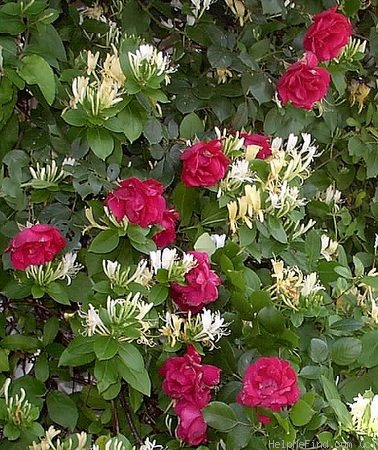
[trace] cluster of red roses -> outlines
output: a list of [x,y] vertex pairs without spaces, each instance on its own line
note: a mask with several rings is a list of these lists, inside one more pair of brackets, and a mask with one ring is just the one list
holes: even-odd
[[312,24],[307,31],[304,40],[304,48],[306,52],[303,58],[297,62],[291,65],[278,81],[277,85],[278,97],[284,105],[290,101],[295,107],[306,109],[312,109],[313,105],[325,97],[330,83],[330,74],[328,70],[318,66],[319,62],[327,61],[339,56],[344,46],[347,44],[352,33],[352,27],[348,18],[342,14],[337,12],[337,5],[330,9],[314,16]]
[[[191,445],[198,445],[207,442],[207,425],[203,417],[202,410],[209,402],[211,398],[211,388],[215,387],[220,381],[220,369],[211,365],[201,365],[201,357],[190,344],[185,355],[180,357],[172,357],[166,360],[160,370],[160,374],[164,377],[162,386],[165,393],[175,401],[174,410],[181,420],[176,431],[178,438]],[[284,407],[292,405],[298,401],[300,393],[297,383],[297,376],[289,362],[275,357],[261,357],[248,366],[244,376],[242,389],[237,398],[237,402],[248,407],[262,408],[277,412],[281,411]],[[261,423],[269,423],[271,419],[258,413],[258,418]]]
[[[208,142],[199,142],[186,149],[181,156],[183,162],[181,180],[188,187],[211,187],[216,185],[220,180],[224,178],[230,165],[231,161],[223,152],[222,140],[215,139]],[[239,137],[244,138],[244,146],[257,145],[260,149],[256,157],[258,159],[265,159],[271,155],[271,151],[269,138],[263,135],[245,133],[241,133]]]
[[144,228],[153,225],[158,225],[163,229],[154,235],[153,239],[157,246],[164,247],[172,243],[176,238],[175,221],[179,220],[179,213],[173,208],[167,208],[166,201],[163,195],[164,188],[162,184],[154,179],[141,180],[135,177],[131,177],[120,181],[119,187],[111,192],[106,199],[107,206],[118,221],[122,221],[126,217],[131,223],[139,225]]
[[192,345],[188,345],[186,354],[180,357],[172,357],[166,360],[159,372],[164,378],[162,386],[165,393],[175,401],[174,410],[181,420],[176,431],[178,438],[191,445],[198,445],[207,441],[207,425],[203,417],[201,410],[210,402],[211,396],[211,389],[219,383],[221,370],[215,366],[211,365],[202,365],[200,356]]
[[58,253],[66,246],[66,240],[61,233],[56,227],[46,224],[37,224],[19,232],[11,241],[5,252],[10,251],[10,256],[13,267],[19,270],[24,270],[33,265],[41,265],[53,260]]

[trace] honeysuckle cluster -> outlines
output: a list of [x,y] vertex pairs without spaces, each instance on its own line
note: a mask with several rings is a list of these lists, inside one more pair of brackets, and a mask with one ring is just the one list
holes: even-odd
[[296,311],[300,310],[307,311],[311,309],[315,309],[322,304],[323,297],[320,291],[324,290],[323,286],[319,283],[317,275],[315,272],[305,276],[301,270],[297,267],[285,267],[283,261],[277,261],[271,260],[273,271],[272,276],[274,283],[269,289],[272,295],[272,299]]
[[72,93],[69,103],[69,108],[76,109],[80,106],[88,116],[95,118],[100,118],[106,121],[112,113],[109,109],[121,102],[125,91],[123,87],[125,81],[125,77],[122,71],[116,47],[112,45],[112,53],[107,53],[106,57],[101,67],[99,63],[100,54],[98,50],[94,55],[90,50],[87,51],[86,76],[79,76],[75,78],[72,83]]
[[[45,434],[38,443],[34,442],[28,448],[28,450],[100,450],[100,448],[104,450],[125,450],[131,448],[129,441],[124,438],[115,437],[111,438],[108,437],[101,441],[101,447],[97,444],[91,444],[92,438],[85,432],[77,433],[73,436],[67,437],[61,439],[57,437],[61,434],[61,430],[57,429],[53,426],[50,426],[48,430],[45,431]],[[137,447],[133,446],[133,450],[163,450],[163,446],[156,443],[156,441],[152,441],[147,437],[143,444]]]
[[61,166],[59,167],[54,159],[48,164],[42,165],[38,162],[37,162],[35,167],[29,167],[30,175],[31,173],[32,179],[28,182],[22,184],[22,187],[30,186],[35,189],[44,189],[50,187],[55,187],[63,180],[71,174],[65,170],[65,166],[73,166],[77,163],[74,158],[69,157],[64,159]]
[[197,342],[212,350],[216,347],[216,343],[224,336],[227,336],[230,332],[227,327],[228,325],[221,316],[219,311],[213,312],[204,308],[201,313],[196,314],[194,318],[190,311],[186,316],[167,312],[163,318],[164,325],[159,331],[166,341],[169,346],[175,347],[177,343],[182,343],[187,344]]
[[128,216],[124,216],[121,220],[117,220],[117,218],[112,213],[106,205],[103,208],[104,215],[103,215],[97,219],[94,217],[94,213],[92,207],[85,208],[84,212],[85,216],[89,223],[83,230],[83,234],[94,228],[105,231],[113,228],[121,230],[122,232],[126,232],[129,224]]
[[334,212],[335,213],[339,211],[341,206],[343,203],[342,195],[340,191],[336,189],[336,187],[332,185],[330,185],[326,190],[321,192],[316,195],[316,199],[317,199],[325,203],[329,206],[331,207],[333,213]]
[[2,386],[0,394],[4,398],[8,424],[9,423],[20,428],[26,428],[38,419],[40,411],[38,407],[30,403],[27,399],[25,390],[22,387],[17,395],[11,396],[9,390],[11,383],[11,379],[7,378]]
[[112,288],[121,288],[128,289],[131,283],[137,283],[148,289],[160,279],[164,279],[164,283],[168,283],[176,281],[182,282],[185,275],[198,264],[193,255],[187,253],[179,254],[176,249],[165,248],[165,249],[150,252],[149,260],[143,259],[139,261],[132,275],[130,267],[124,268],[118,261],[103,260],[103,269],[105,274],[109,280]]
[[264,160],[269,169],[268,176],[260,175],[253,167],[253,157],[256,153],[256,146],[247,146],[244,157],[236,159],[232,162],[228,173],[220,183],[220,192],[235,199],[227,203],[231,232],[236,233],[239,223],[245,223],[249,228],[253,228],[255,221],[264,222],[267,217],[285,218],[285,230],[294,232],[298,230],[297,225],[290,220],[290,213],[306,204],[306,200],[301,194],[300,187],[303,182],[311,173],[311,164],[318,155],[317,147],[311,143],[311,134],[302,134],[303,144],[298,146],[298,136],[290,135],[285,146],[281,138],[275,138],[271,145],[271,157]]
[[128,59],[133,75],[138,82],[144,84],[150,84],[153,80],[157,88],[163,79],[167,85],[170,81],[170,74],[175,71],[170,65],[170,60],[169,56],[158,50],[153,46],[149,44],[142,44],[133,52],[128,52]]
[[353,403],[349,404],[354,430],[358,434],[373,437],[378,437],[378,395],[376,395],[370,390],[366,390],[363,395],[359,394],[354,399]]
[[74,277],[82,270],[84,266],[76,261],[77,257],[77,253],[68,253],[63,256],[61,260],[55,260],[51,262],[48,262],[42,265],[31,265],[25,269],[26,277],[35,281],[38,286],[46,286],[57,280],[66,280],[68,285],[70,285]]
[[141,293],[129,293],[126,298],[121,298],[113,299],[109,296],[106,303],[106,307],[103,306],[95,307],[90,303],[87,309],[79,308],[78,315],[82,320],[81,324],[82,326],[81,333],[85,336],[92,336],[97,335],[113,337],[121,342],[129,342],[136,341],[143,344],[149,345],[153,345],[149,332],[152,326],[152,322],[145,317],[153,307],[153,303],[147,303],[141,300]]

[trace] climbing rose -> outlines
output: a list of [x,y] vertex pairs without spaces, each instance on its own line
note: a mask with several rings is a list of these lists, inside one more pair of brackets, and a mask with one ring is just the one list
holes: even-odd
[[8,247],[5,251],[10,251],[10,256],[13,267],[19,270],[23,270],[32,265],[42,265],[53,260],[56,255],[66,246],[66,240],[61,233],[56,227],[46,224],[37,224],[19,232],[11,241]]
[[330,83],[330,73],[324,68],[316,66],[318,62],[316,57],[313,53],[309,52],[299,61],[291,65],[283,75],[279,79],[277,83],[278,97],[284,105],[290,101],[296,107],[304,109],[312,109],[313,105],[325,97]]
[[335,6],[314,16],[312,24],[307,31],[304,40],[304,46],[305,50],[313,52],[319,61],[327,61],[339,56],[343,48],[347,44],[352,33],[352,27],[348,18],[342,14],[337,12],[337,4]]
[[199,445],[207,441],[207,425],[201,411],[197,406],[185,401],[179,401],[175,406],[175,413],[180,417],[179,425],[176,430],[177,437],[181,440],[190,445]]
[[208,142],[199,142],[186,149],[181,156],[183,163],[181,179],[184,184],[189,187],[206,187],[215,186],[225,175],[230,163],[230,159],[222,152],[222,143],[218,140],[212,140]]
[[120,186],[108,194],[106,201],[106,205],[119,222],[125,217],[132,223],[145,228],[150,225],[160,223],[163,217],[163,213],[166,209],[166,202],[163,196],[163,184],[154,179],[141,180],[135,177],[131,177],[120,181]]
[[172,357],[168,358],[160,369],[160,373],[164,378],[162,386],[165,393],[170,397],[177,400],[184,400],[195,405],[200,409],[207,405],[211,397],[210,389],[219,383],[220,379],[220,369],[212,365],[201,365],[201,357],[193,346],[189,345],[185,355],[178,357]]
[[193,313],[199,312],[204,306],[217,300],[218,296],[218,291],[217,287],[221,282],[221,280],[217,274],[211,269],[208,254],[203,252],[192,251],[188,254],[192,254],[199,264],[185,275],[186,286],[176,282],[172,283],[170,291],[172,299],[179,307],[183,311],[190,311]]
[[167,209],[163,212],[163,216],[161,222],[157,225],[160,225],[163,229],[154,235],[152,239],[153,239],[157,246],[162,248],[168,246],[176,240],[176,227],[175,223],[180,217],[177,211],[173,208],[174,209]]
[[270,143],[270,141],[268,137],[264,135],[244,133],[241,133],[239,137],[244,138],[244,146],[246,147],[250,145],[256,145],[261,147],[256,156],[257,159],[265,159],[269,157],[272,153]]
[[276,357],[261,357],[247,368],[243,381],[243,387],[237,398],[238,403],[246,406],[267,408],[277,412],[286,406],[293,405],[299,398],[300,392],[297,383],[297,376],[295,372],[288,361],[280,359]]

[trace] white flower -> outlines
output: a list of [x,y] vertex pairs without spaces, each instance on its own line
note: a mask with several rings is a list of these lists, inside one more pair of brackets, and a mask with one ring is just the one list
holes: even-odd
[[92,74],[96,69],[96,68],[100,53],[98,51],[94,54],[89,50],[87,53],[87,74],[88,76]]
[[337,251],[338,246],[338,242],[331,239],[326,235],[324,233],[321,237],[321,254],[327,261],[331,261],[333,256]]
[[169,68],[170,62],[169,56],[163,54],[163,52],[159,52],[156,48],[148,44],[141,44],[135,53],[129,52],[128,55],[129,62],[134,76],[139,82],[147,82],[154,77],[158,77],[165,74],[166,85],[168,84],[170,79],[169,74],[175,71],[171,68]]
[[303,297],[307,297],[323,289],[322,285],[318,284],[317,276],[316,272],[313,272],[305,277],[303,281],[302,289],[301,290],[301,294]]
[[378,437],[378,395],[376,395],[370,390],[361,395],[361,394],[354,398],[354,403],[349,404],[351,416],[355,431],[359,434],[374,437]]
[[75,158],[69,157],[65,157],[65,159],[63,161],[62,166],[68,165],[69,166],[74,166],[76,165],[76,161]]
[[216,234],[212,234],[211,236],[210,234],[210,239],[212,240],[215,245],[216,249],[222,248],[225,246],[226,236],[225,234],[220,235]]
[[110,335],[110,331],[105,325],[99,315],[98,310],[96,310],[92,304],[88,304],[88,312],[85,312],[80,308],[78,312],[80,318],[84,319],[84,322],[82,322],[84,329],[83,334],[86,336],[92,336],[96,334],[104,335],[106,336]]
[[163,450],[163,446],[160,445],[156,443],[156,440],[152,441],[147,437],[144,443],[139,449],[140,450]]
[[[59,169],[55,160],[52,160],[50,164],[46,164],[45,166],[41,166],[37,161],[36,168],[30,167],[29,166],[29,170],[32,176],[33,180],[40,182],[57,183],[67,176],[66,172],[61,168]],[[38,187],[38,183],[34,183],[32,180],[31,184]]]
[[336,211],[340,210],[339,209],[339,205],[342,203],[341,196],[341,192],[334,187],[334,186],[330,185],[327,189],[324,196],[323,201],[328,205],[333,205]]
[[152,268],[153,273],[156,274],[159,269],[165,269],[169,271],[171,270],[174,263],[177,257],[177,253],[176,249],[165,248],[165,249],[150,252],[150,260]]
[[375,236],[374,251],[376,255],[378,248],[378,235],[376,232]]
[[218,342],[222,337],[230,334],[230,332],[227,328],[228,324],[224,322],[224,320],[221,316],[219,310],[213,313],[209,310],[204,309],[201,315],[202,329],[203,327],[202,333],[206,335],[209,341]]
[[249,162],[245,159],[238,159],[240,160],[235,160],[232,164],[230,170],[229,175],[228,175],[230,179],[234,179],[240,182],[248,182],[252,183],[253,181],[252,173],[250,170],[249,166]]

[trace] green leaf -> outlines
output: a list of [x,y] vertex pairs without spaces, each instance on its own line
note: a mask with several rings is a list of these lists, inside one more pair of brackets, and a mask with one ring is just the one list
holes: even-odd
[[95,364],[94,374],[96,378],[98,391],[102,394],[118,381],[119,377],[118,373],[117,368],[113,360],[108,359],[103,361],[97,360]]
[[147,121],[147,122],[144,127],[143,132],[144,136],[146,137],[150,144],[157,144],[161,141],[162,137],[162,128],[161,124],[157,119],[153,118],[152,118]]
[[272,100],[274,93],[272,83],[270,83],[268,79],[264,74],[258,72],[253,75],[250,81],[249,86],[249,91],[256,100],[258,101],[259,105],[266,103]]
[[139,109],[139,107],[134,107],[135,105],[130,104],[123,109],[118,115],[118,118],[122,121],[123,125],[123,132],[128,139],[131,143],[140,137],[142,132],[145,119],[142,112]]
[[321,248],[321,239],[318,232],[316,230],[312,230],[306,235],[305,246],[305,251],[309,264],[310,270],[314,270],[317,265],[320,256]]
[[101,231],[95,238],[92,242],[89,248],[90,252],[102,254],[111,252],[118,246],[119,242],[119,237],[116,230],[109,230]]
[[331,354],[333,362],[340,365],[347,366],[351,364],[357,360],[361,353],[362,349],[362,344],[360,340],[356,338],[350,337],[343,337],[334,342],[331,347]]
[[300,399],[293,407],[290,413],[290,417],[292,422],[295,426],[303,426],[309,423],[313,416],[314,416],[315,412],[306,401]]
[[161,304],[164,303],[167,298],[169,293],[169,288],[166,286],[157,284],[153,286],[152,286],[148,293],[148,298],[149,302],[151,302],[156,306]]
[[368,332],[362,336],[361,340],[362,344],[362,349],[361,354],[359,359],[363,367],[370,368],[374,367],[378,365],[378,330]]
[[191,219],[193,213],[197,205],[199,195],[197,190],[185,187],[182,183],[178,183],[175,188],[173,192],[173,201],[175,206],[180,214],[180,220],[182,225],[188,225]]
[[268,219],[268,224],[269,230],[273,238],[277,240],[279,242],[285,244],[287,243],[287,236],[282,224],[280,220],[277,218],[273,216],[269,216]]
[[210,256],[215,253],[216,249],[216,245],[210,237],[209,233],[202,233],[204,234],[200,235],[194,245],[194,250],[207,253]]
[[364,276],[360,281],[360,283],[366,284],[374,289],[378,290],[378,277],[368,276]]
[[137,372],[142,372],[144,369],[144,361],[142,356],[137,348],[133,345],[129,343],[122,343],[118,351],[118,355],[125,365],[131,369]]
[[34,366],[34,372],[36,379],[42,382],[44,382],[48,379],[50,370],[49,367],[49,363],[45,353],[42,353],[38,358]]
[[114,338],[110,336],[94,336],[94,343],[93,348],[97,358],[100,360],[107,360],[113,358],[116,354],[119,348],[119,342]]
[[61,392],[56,391],[52,392],[49,392],[46,400],[49,417],[52,421],[63,427],[68,428],[72,431],[75,428],[79,415],[77,407],[73,400],[68,396]]
[[202,410],[206,423],[214,429],[219,430],[223,432],[227,432],[233,429],[238,423],[236,415],[232,408],[226,404],[218,401],[215,401],[210,403]]
[[46,288],[46,293],[57,302],[61,304],[68,305],[70,305],[70,301],[66,287],[61,284],[58,282],[51,282]]
[[141,393],[145,395],[150,396],[151,390],[151,383],[148,372],[144,369],[141,371],[137,371],[133,370],[127,365],[125,363],[120,357],[117,362],[118,364],[118,370],[121,377],[136,390]]
[[59,366],[70,366],[75,367],[87,364],[95,359],[95,354],[93,348],[93,341],[91,338],[83,336],[77,336],[74,340],[70,342],[68,346],[63,352],[60,358],[59,362]]
[[202,121],[197,114],[193,112],[184,117],[180,124],[180,137],[183,139],[191,139],[200,133],[204,131],[204,125]]
[[21,350],[27,352],[35,352],[40,346],[40,342],[36,338],[32,336],[28,336],[17,334],[12,334],[14,335],[9,335],[3,338],[1,342],[2,347],[6,349],[13,350]]
[[279,334],[283,332],[285,328],[285,319],[281,312],[277,310],[274,306],[266,306],[260,310],[257,316],[258,320],[264,327],[268,331],[274,334]]
[[112,134],[104,128],[87,128],[87,137],[88,143],[91,149],[92,149],[96,156],[103,160],[104,160],[113,152],[114,146],[114,142]]
[[327,360],[329,352],[327,343],[320,339],[314,338],[312,338],[310,344],[310,356],[313,361],[317,363],[321,363]]
[[19,73],[20,76],[30,85],[37,84],[46,100],[49,105],[53,104],[55,97],[55,80],[53,71],[47,62],[39,55],[34,54],[26,56],[22,59],[23,65]]

